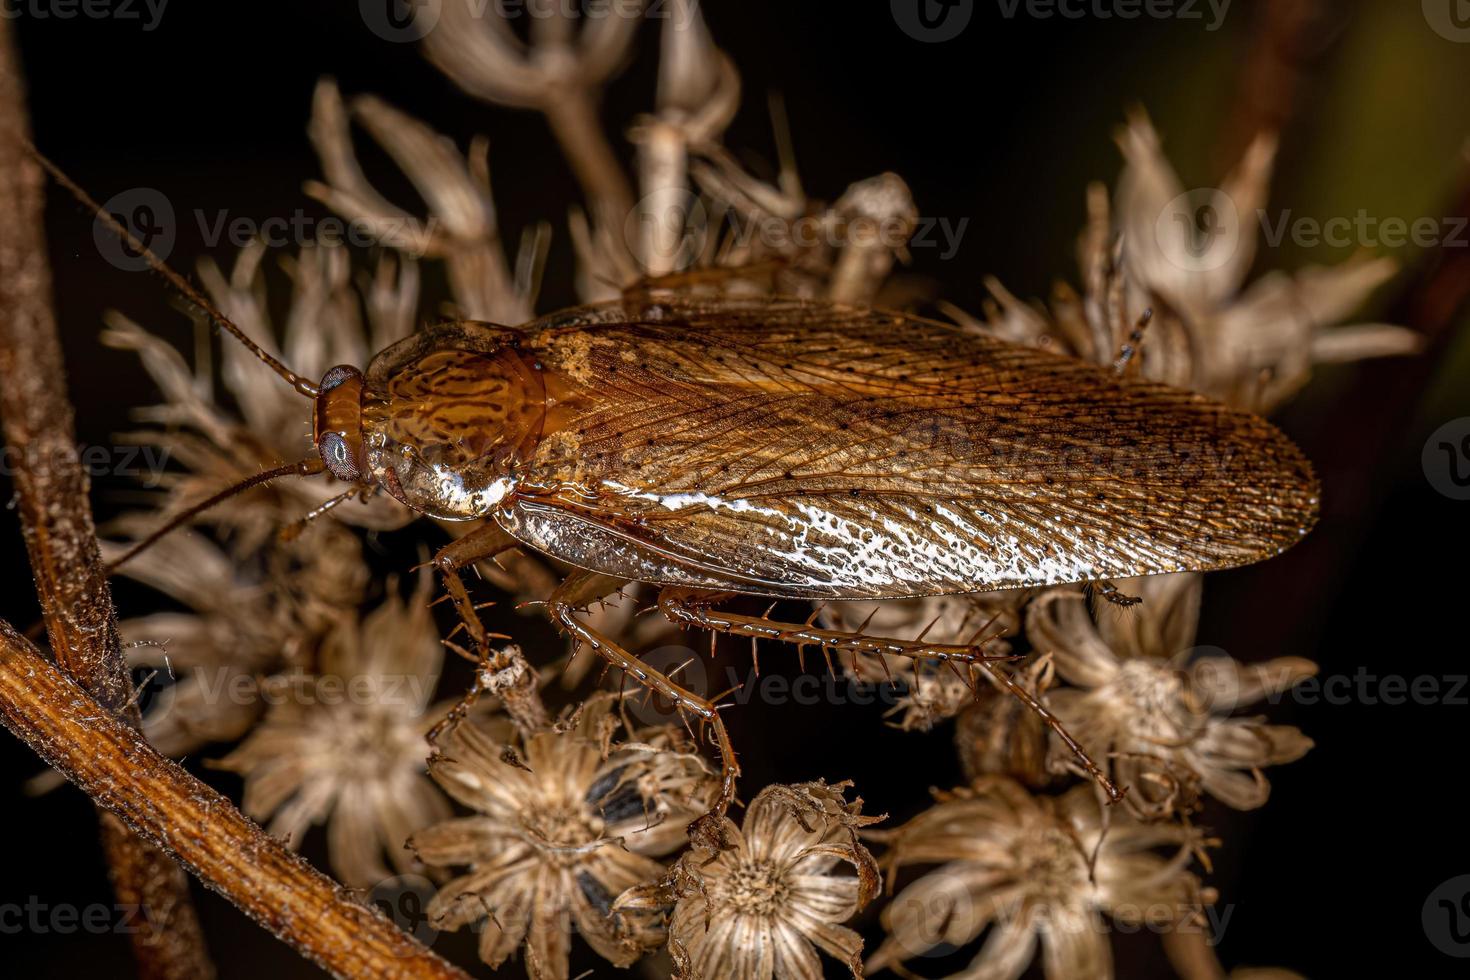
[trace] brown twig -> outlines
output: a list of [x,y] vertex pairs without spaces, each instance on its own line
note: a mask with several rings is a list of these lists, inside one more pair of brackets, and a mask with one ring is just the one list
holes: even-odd
[[1320,0],[1272,0],[1256,9],[1243,64],[1238,76],[1236,97],[1220,131],[1221,139],[1217,148],[1217,171],[1223,174],[1238,161],[1258,134],[1282,132],[1297,114],[1320,67],[1343,32],[1343,14]]
[[329,972],[342,977],[463,978],[467,976],[395,926],[376,909],[354,900],[350,893],[269,836],[223,797],[152,748],[136,730],[119,720],[71,679],[46,661],[35,648],[8,625],[0,621],[0,722],[107,810],[168,853],[263,926]]
[[[88,505],[87,482],[76,457],[71,407],[66,397],[41,225],[42,173],[26,152],[28,137],[21,75],[6,22],[0,25],[0,182],[0,265],[0,407],[6,440],[15,459],[14,480],[22,526],[51,645],[58,662],[108,708],[136,726],[139,722]],[[182,870],[164,854],[137,837],[112,816],[102,816],[102,839],[117,900],[145,910],[132,943],[141,976],[152,978],[208,978],[213,974]]]

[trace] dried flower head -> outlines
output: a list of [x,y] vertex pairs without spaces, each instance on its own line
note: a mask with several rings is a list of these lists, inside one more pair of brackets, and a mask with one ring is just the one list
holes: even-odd
[[1334,267],[1307,267],[1292,275],[1273,271],[1246,288],[1244,280],[1256,255],[1256,214],[1265,203],[1277,144],[1271,135],[1258,136],[1235,171],[1217,187],[1186,191],[1165,155],[1149,119],[1140,112],[1121,130],[1118,140],[1126,161],[1112,205],[1100,184],[1088,189],[1088,221],[1079,242],[1084,294],[1059,284],[1047,310],[1024,304],[993,280],[986,283],[994,299],[980,328],[1016,343],[1052,343],[1084,359],[1109,364],[1119,357],[1146,309],[1154,314],[1137,357],[1140,371],[1149,378],[1209,394],[1238,406],[1264,412],[1279,406],[1308,382],[1313,364],[1409,353],[1418,348],[1417,335],[1405,328],[1381,324],[1335,326],[1359,308],[1396,270],[1393,260],[1358,257]]
[[[192,369],[174,348],[123,317],[112,315],[102,340],[112,347],[136,351],[165,396],[165,403],[140,411],[140,418],[157,426],[129,436],[160,447],[188,472],[168,474],[163,483],[172,491],[159,522],[199,500],[267,468],[304,458],[313,452],[309,413],[300,396],[235,342],[223,346],[223,381],[241,411],[238,419],[215,403],[206,363]],[[308,246],[284,266],[294,285],[281,351],[268,311],[262,264],[268,250],[260,243],[242,249],[228,277],[208,261],[201,266],[201,277],[214,302],[262,348],[280,357],[308,377],[318,377],[336,363],[365,364],[369,355],[413,331],[418,289],[416,267],[384,258],[361,292],[352,287],[349,255],[343,246]],[[271,488],[234,497],[199,517],[232,533],[234,546],[247,552],[262,547],[279,528],[300,518],[343,491],[342,483],[326,478],[281,480]],[[359,504],[334,508],[330,516],[343,522],[378,529],[401,527],[413,517],[406,508],[381,493]]]
[[1171,809],[1185,784],[1197,779],[1206,793],[1239,810],[1263,805],[1270,790],[1261,768],[1298,759],[1313,745],[1296,727],[1264,724],[1260,719],[1228,717],[1234,709],[1284,691],[1316,672],[1316,665],[1302,658],[1283,658],[1245,666],[1218,651],[1191,648],[1197,622],[1201,576],[1181,573],[1121,585],[1150,592],[1149,599],[1123,616],[1108,608],[1090,614],[1084,594],[1072,589],[1048,590],[1028,608],[1027,633],[1036,649],[1053,655],[1058,675],[1071,686],[1049,691],[1046,702],[1094,758],[1111,758],[1117,780],[1134,788],[1129,800],[1140,813]]
[[407,603],[395,593],[364,619],[344,615],[321,649],[316,670],[268,677],[262,693],[271,705],[258,729],[217,765],[244,775],[243,810],[258,820],[270,819],[269,830],[297,846],[311,824],[327,824],[330,863],[343,882],[366,888],[390,876],[382,855],[401,873],[415,868],[404,844],[413,831],[449,817],[449,805],[426,774],[427,732],[445,709],[430,707],[444,652],[426,602],[431,580],[425,575]]
[[[1005,775],[1032,789],[1042,788],[1058,778],[1049,765],[1049,730],[1038,714],[1011,693],[992,683],[978,684],[971,700],[956,717],[955,741],[963,771],[968,779],[973,780],[986,776]],[[1054,682],[1054,671],[1050,657],[1032,657],[1009,672],[1013,681],[1034,697],[1042,700]]]
[[[312,635],[303,621],[303,605],[290,601],[279,580],[248,576],[237,562],[205,536],[180,532],[165,538],[119,569],[122,575],[149,586],[186,607],[187,611],[165,611],[122,620],[119,625],[131,667],[149,669],[170,682],[145,706],[144,733],[159,751],[175,757],[191,754],[209,742],[231,741],[244,735],[263,712],[256,678],[307,658]],[[117,521],[119,531],[154,526],[157,516],[137,514]],[[125,550],[124,545],[103,541],[103,556],[113,560]]]
[[939,946],[964,947],[987,933],[984,944],[963,975],[998,980],[1014,980],[1025,971],[1040,943],[1047,978],[1105,980],[1113,976],[1107,922],[1165,927],[1194,920],[1215,897],[1188,869],[1192,855],[1204,842],[1195,830],[1175,825],[1145,824],[1102,810],[1091,787],[1078,786],[1060,797],[1034,797],[1013,781],[991,778],[965,790],[940,795],[937,804],[897,830],[881,835],[891,846],[883,861],[890,874],[907,865],[939,865],[904,888],[882,912],[887,939],[867,963],[869,971],[894,968]]
[[[819,781],[791,786],[774,785],[764,788],[749,805],[742,829],[727,821],[731,849],[715,852],[696,849],[685,855],[669,879],[624,894],[616,905],[620,913],[674,903],[668,946],[682,976],[704,980],[753,977],[805,980],[823,975],[817,948],[847,965],[855,976],[861,976],[862,937],[844,924],[871,900],[881,883],[876,862],[858,839],[858,829],[885,819],[861,815],[861,799],[845,800],[848,782],[831,785]],[[838,871],[844,861],[856,874]]]
[[[423,123],[368,95],[345,102],[335,83],[325,79],[316,86],[310,131],[326,180],[308,182],[306,192],[373,235],[382,246],[398,250],[408,261],[429,257],[443,262],[460,316],[511,324],[523,322],[531,317],[546,247],[547,229],[538,228],[523,240],[514,275],[508,266],[490,186],[488,140],[474,139],[466,155],[459,154],[452,142]],[[355,154],[350,127],[352,120],[362,125],[399,165],[431,209],[428,218],[416,217],[388,200],[370,183]]]
[[616,697],[593,697],[568,724],[516,736],[462,723],[446,732],[430,771],[436,783],[475,815],[442,821],[415,834],[409,844],[424,862],[437,866],[468,865],[470,871],[449,881],[428,906],[430,921],[439,929],[457,929],[484,919],[478,950],[483,961],[497,968],[525,942],[527,967],[534,978],[564,978],[568,975],[571,934],[574,928],[600,956],[627,967],[663,936],[627,935],[611,915],[611,903],[624,890],[662,877],[666,867],[653,858],[670,853],[685,842],[685,824],[705,811],[716,790],[714,776],[698,754],[686,749],[677,730],[668,727],[632,733],[636,740],[617,741]]
[[[989,655],[1005,656],[1011,648],[1001,637],[1015,632],[1019,626],[1020,611],[1029,590],[1010,590],[988,593],[953,595],[882,601],[874,605],[847,602],[823,604],[818,617],[826,628],[905,638],[920,638],[943,644],[983,642]],[[866,685],[888,685],[894,692],[894,705],[886,714],[895,719],[891,724],[904,731],[926,731],[960,713],[974,701],[986,684],[978,671],[963,671],[951,664],[935,661],[896,661],[865,653],[838,657],[844,672],[852,679]]]
[[1395,273],[1393,260],[1359,257],[1334,267],[1307,267],[1292,275],[1276,271],[1243,288],[1257,251],[1256,216],[1266,203],[1277,144],[1274,134],[1259,135],[1220,187],[1187,192],[1161,149],[1160,139],[1146,116],[1139,111],[1117,137],[1127,162],[1117,190],[1117,224],[1124,237],[1133,308],[1153,307],[1178,320],[1176,329],[1195,345],[1188,387],[1264,412],[1295,394],[1309,379],[1312,364],[1412,352],[1417,348],[1417,335],[1403,328],[1379,324],[1336,326]]

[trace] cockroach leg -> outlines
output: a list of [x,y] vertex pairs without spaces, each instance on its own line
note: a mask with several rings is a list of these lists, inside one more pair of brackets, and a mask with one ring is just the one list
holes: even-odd
[[489,659],[489,637],[463,583],[460,572],[463,568],[516,547],[518,542],[493,522],[486,522],[463,537],[441,548],[430,562],[441,573],[446,591],[455,606],[464,628],[475,643],[481,661]]
[[1020,700],[1054,731],[1114,803],[1124,796],[1055,716],[1037,699],[1014,681],[995,662],[1012,658],[987,655],[979,645],[937,644],[869,636],[860,631],[855,633],[820,629],[807,624],[781,623],[762,616],[758,617],[715,610],[711,607],[729,595],[667,586],[659,595],[660,610],[674,623],[713,631],[800,644],[812,643],[824,648],[874,654],[880,657],[891,654],[916,660],[927,659],[956,664],[976,665],[986,670],[1000,687]]
[[1093,584],[1099,595],[1105,600],[1115,605],[1125,608],[1129,608],[1141,604],[1143,600],[1138,596],[1130,595],[1119,590],[1115,584],[1107,580],[1102,580]]
[[1146,309],[1135,324],[1128,338],[1122,345],[1114,364],[1115,372],[1120,375],[1124,374],[1140,349],[1146,328],[1152,320],[1153,314],[1152,309]]
[[309,525],[341,504],[351,499],[357,498],[366,502],[377,492],[377,487],[354,486],[349,489],[327,500],[300,518],[281,528],[278,533],[279,539],[284,542],[295,540]]
[[986,670],[1000,687],[1019,700],[1042,720],[1062,741],[1077,759],[1083,768],[1104,791],[1111,802],[1118,803],[1124,798],[1125,792],[1118,789],[1084,749],[1066,729],[1058,718],[1053,714],[1032,694],[1012,679],[1010,675],[993,663],[985,662],[980,665]]
[[[536,730],[550,722],[536,694],[536,674],[515,646],[499,651],[491,650],[490,640],[505,637],[485,631],[478,610],[484,607],[472,601],[460,575],[461,569],[515,548],[519,543],[494,523],[486,522],[463,537],[441,548],[428,563],[442,574],[446,594],[430,604],[436,604],[446,598],[453,602],[461,621],[444,641],[449,649],[477,664],[474,680],[464,696],[428,734],[429,741],[435,744],[443,732],[462,721],[481,695],[488,691],[501,695],[508,714],[525,730]],[[473,641],[476,650],[472,653],[452,641],[462,628]]]
[[725,829],[724,817],[735,796],[735,783],[740,771],[728,733],[714,703],[685,689],[623,649],[614,641],[581,620],[577,615],[590,604],[620,586],[622,580],[584,571],[574,573],[555,590],[547,604],[547,611],[554,625],[576,640],[587,645],[600,656],[644,687],[682,709],[698,716],[709,728],[720,753],[722,770],[720,794],[710,811],[689,825],[688,831],[692,844],[712,850],[724,850],[733,846]]
[[773,288],[777,286],[780,274],[788,269],[789,263],[782,259],[776,258],[751,262],[737,266],[710,266],[652,276],[646,276],[622,288],[623,301],[629,304],[656,303],[658,293],[670,293],[686,295],[701,286],[723,287],[732,282],[751,281],[768,281]]
[[659,605],[665,616],[675,624],[746,637],[784,641],[800,646],[810,644],[824,649],[882,656],[888,655],[953,663],[970,664],[1011,658],[986,654],[980,644],[946,644],[872,636],[865,633],[823,629],[812,624],[780,622],[764,616],[752,616],[713,609],[714,605],[728,597],[724,594],[677,587],[666,587],[659,595]]

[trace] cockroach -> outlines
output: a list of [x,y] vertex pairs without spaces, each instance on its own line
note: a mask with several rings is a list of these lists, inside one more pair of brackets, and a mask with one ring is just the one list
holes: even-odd
[[[697,299],[652,289],[631,290],[623,299],[561,311],[518,327],[463,320],[437,323],[384,350],[365,367],[335,366],[314,384],[274,359],[55,168],[47,169],[219,326],[312,401],[315,457],[252,477],[242,487],[290,474],[330,474],[349,488],[339,499],[381,489],[418,514],[477,525],[433,558],[466,629],[486,657],[488,638],[459,574],[465,567],[515,547],[530,548],[576,567],[545,605],[552,623],[632,678],[707,724],[720,754],[724,780],[713,811],[690,828],[708,840],[735,794],[737,759],[716,706],[648,666],[582,619],[584,608],[633,580],[661,587],[657,607],[673,622],[714,632],[981,668],[1045,717],[1115,800],[1121,794],[1038,702],[992,662],[979,635],[960,645],[880,637],[722,610],[730,598],[845,600],[915,597],[1236,567],[1275,555],[1301,538],[1315,522],[1319,490],[1310,466],[1293,443],[1268,422],[1198,395],[1135,378],[1114,370],[901,313],[798,299]],[[138,543],[142,548],[234,487]]]

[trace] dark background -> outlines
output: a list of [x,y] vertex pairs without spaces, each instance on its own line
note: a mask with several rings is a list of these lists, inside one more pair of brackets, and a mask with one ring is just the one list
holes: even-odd
[[[997,0],[977,0],[969,28],[948,43],[920,43],[899,30],[888,4],[734,0],[704,4],[715,37],[742,69],[746,104],[725,142],[768,163],[774,157],[764,93],[785,93],[804,182],[813,197],[835,198],[850,181],[891,169],[908,180],[923,215],[970,220],[957,256],[917,251],[914,269],[960,306],[977,309],[986,272],[1023,296],[1044,296],[1055,277],[1077,281],[1073,246],[1088,180],[1114,180],[1120,165],[1111,137],[1130,106],[1147,105],[1187,186],[1215,183],[1240,149],[1242,73],[1267,4],[1237,0],[1217,32],[1198,20],[1006,19]],[[30,81],[36,142],[99,198],[136,185],[161,188],[179,207],[262,219],[298,208],[320,214],[299,188],[319,172],[304,133],[314,81],[334,75],[347,93],[373,91],[460,141],[487,132],[502,223],[509,240],[542,217],[558,225],[542,308],[573,300],[564,215],[577,190],[539,116],[479,104],[448,83],[409,46],[386,43],[364,28],[355,4],[173,2],[151,32],[138,21],[40,18],[25,4],[14,22]],[[1324,674],[1451,678],[1467,673],[1464,621],[1467,507],[1435,492],[1421,471],[1420,447],[1440,423],[1470,414],[1470,351],[1456,338],[1461,316],[1423,358],[1329,370],[1279,419],[1322,468],[1328,513],[1307,542],[1268,565],[1209,577],[1200,639],[1247,661],[1294,654],[1319,661]],[[1470,847],[1463,836],[1466,704],[1387,705],[1354,698],[1343,704],[1280,704],[1272,718],[1301,726],[1319,745],[1304,761],[1271,772],[1273,799],[1255,814],[1205,813],[1226,839],[1212,878],[1229,913],[1220,953],[1227,965],[1285,965],[1312,976],[1464,973],[1427,942],[1420,909],[1437,884],[1470,870]],[[1434,33],[1415,2],[1337,3],[1285,53],[1304,70],[1286,130],[1271,207],[1305,215],[1447,216],[1454,213],[1464,171],[1470,48]],[[884,730],[877,708],[749,704],[731,717],[751,788],[773,780],[856,777],[872,811],[908,817],[924,804],[915,787],[951,785],[959,778],[947,730],[923,737]],[[89,217],[59,199],[47,211],[51,255],[81,441],[107,445],[129,409],[156,398],[136,361],[97,344],[103,310],[117,308],[190,350],[191,328],[157,278],[115,270],[97,255]],[[0,902],[111,903],[91,811],[73,788],[30,800],[19,789],[37,762],[6,735],[0,738],[0,822],[7,845],[0,867]],[[124,936],[24,932],[0,937],[8,976],[124,975],[132,968]],[[222,977],[308,976],[313,969],[217,898],[200,893],[200,909]],[[639,58],[612,85],[604,114],[613,137],[651,103],[657,31],[646,27]],[[8,588],[0,596],[0,617],[26,625],[37,617],[17,528],[8,517],[0,525]],[[1440,258],[1403,250],[1406,271],[1361,319],[1419,317],[1406,292]],[[1167,976],[1153,941],[1120,942],[1120,976]],[[1263,248],[1259,269],[1341,261],[1347,249]],[[183,223],[171,263],[186,270],[206,251],[195,226]],[[104,478],[94,489],[99,515],[115,514],[129,488]],[[449,936],[437,947],[472,962],[467,936]],[[372,175],[390,193],[403,189],[387,165]],[[123,612],[137,612],[147,596],[120,589]],[[221,789],[238,789],[232,778],[205,773]]]

